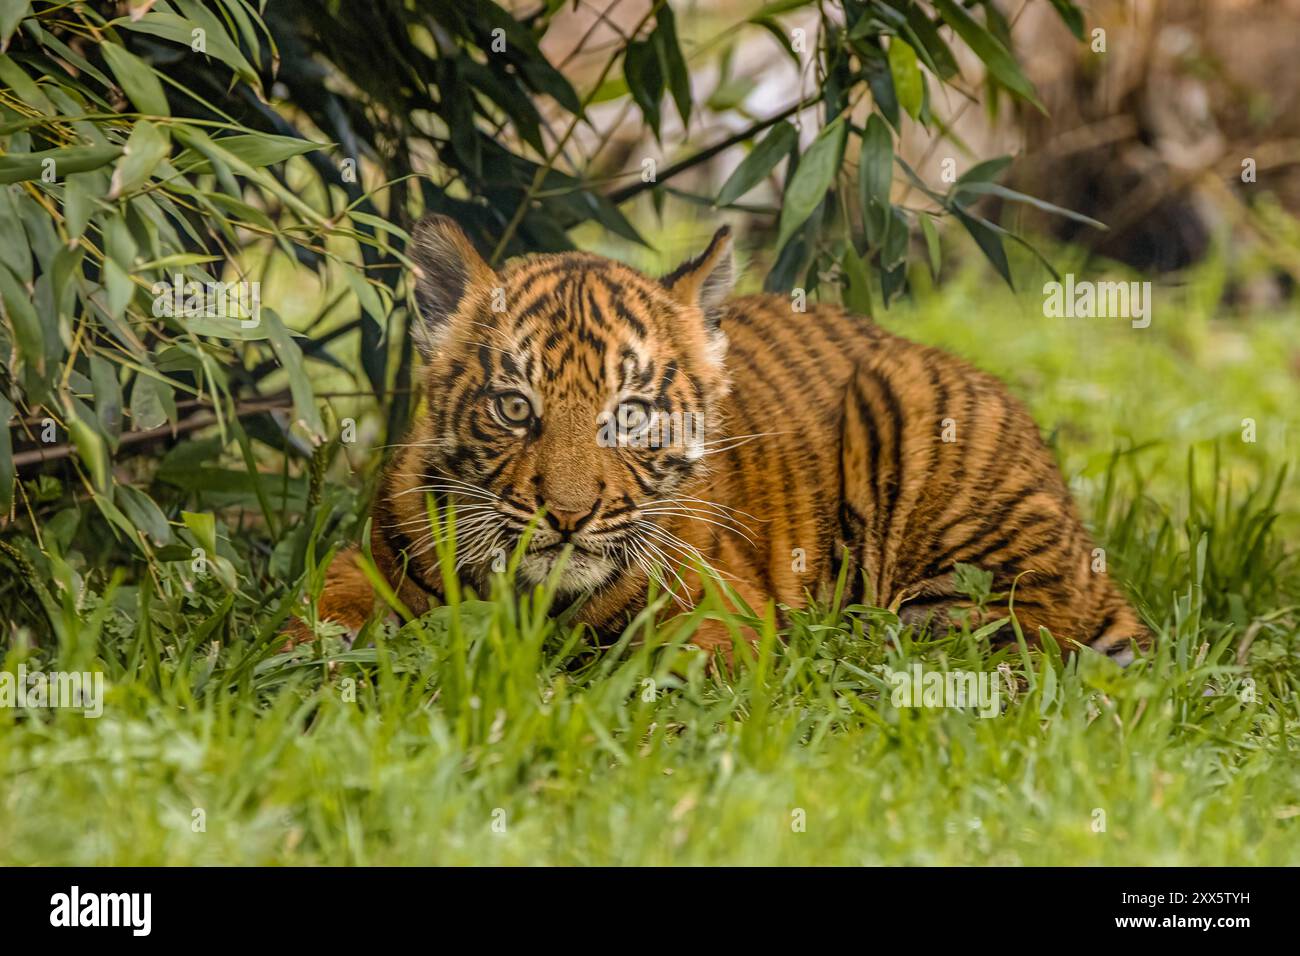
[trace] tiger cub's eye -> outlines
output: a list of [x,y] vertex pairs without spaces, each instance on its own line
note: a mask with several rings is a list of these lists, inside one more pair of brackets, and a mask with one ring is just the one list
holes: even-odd
[[531,404],[527,397],[517,392],[509,392],[496,397],[496,408],[498,413],[505,422],[511,425],[524,425],[534,416]]
[[644,401],[632,400],[621,403],[618,408],[618,423],[620,431],[625,435],[632,436],[638,435],[650,425],[651,409]]

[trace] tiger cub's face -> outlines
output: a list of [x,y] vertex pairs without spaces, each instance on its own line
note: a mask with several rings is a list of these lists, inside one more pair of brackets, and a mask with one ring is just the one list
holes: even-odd
[[570,543],[574,548],[559,579],[559,593],[572,596],[610,584],[622,571],[644,572],[659,562],[677,565],[683,558],[659,526],[666,513],[682,508],[675,498],[686,481],[706,468],[709,435],[728,385],[723,366],[725,337],[719,327],[721,304],[731,287],[730,233],[721,229],[705,252],[660,281],[597,255],[577,253],[524,257],[494,271],[480,258],[459,228],[446,217],[429,217],[417,226],[410,249],[421,316],[413,328],[425,361],[423,382],[426,410],[401,461],[405,500],[423,507],[423,489],[456,506],[458,566],[473,579],[512,555],[530,521],[539,515],[517,575],[525,587],[546,579]]

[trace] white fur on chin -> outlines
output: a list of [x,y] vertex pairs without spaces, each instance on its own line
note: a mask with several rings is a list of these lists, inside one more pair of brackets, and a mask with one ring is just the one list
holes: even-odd
[[[557,594],[567,596],[591,592],[607,581],[618,570],[615,562],[602,556],[574,550],[569,556],[557,585]],[[518,580],[530,587],[544,582],[564,553],[558,549],[553,551],[525,554],[521,560],[518,570]]]

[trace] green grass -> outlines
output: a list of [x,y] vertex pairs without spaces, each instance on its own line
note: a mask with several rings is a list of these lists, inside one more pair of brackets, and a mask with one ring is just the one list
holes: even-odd
[[[49,527],[46,540],[67,559],[37,569],[67,582],[53,597],[60,638],[41,647],[11,639],[6,667],[103,669],[110,686],[102,719],[0,708],[0,862],[11,864],[669,864],[1300,864],[1300,572],[1295,557],[1300,498],[1287,466],[1300,439],[1295,313],[1213,318],[1201,303],[1218,299],[1210,277],[1158,293],[1154,325],[1141,331],[1114,320],[1044,320],[1035,294],[1018,300],[977,270],[883,319],[893,329],[947,347],[1000,374],[1031,404],[1107,553],[1109,567],[1161,633],[1157,653],[1125,670],[1086,654],[1070,660],[1017,645],[995,653],[969,632],[930,637],[900,631],[889,615],[868,609],[811,609],[727,677],[707,674],[701,656],[682,647],[689,619],[598,654],[534,600],[459,603],[398,631],[375,631],[376,646],[347,652],[330,641],[292,656],[271,654],[290,556],[226,514],[219,551],[242,577],[234,594],[213,573],[196,580],[182,562],[119,581],[78,553],[71,529]],[[998,671],[1004,680],[1004,715],[986,719],[959,708],[894,708],[886,673],[922,661],[927,668]],[[331,479],[316,510],[331,538],[354,528],[355,494]],[[1243,418],[1256,420],[1256,442],[1242,441]]]

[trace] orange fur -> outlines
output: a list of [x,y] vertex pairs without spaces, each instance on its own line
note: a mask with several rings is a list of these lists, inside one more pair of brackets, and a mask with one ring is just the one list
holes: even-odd
[[[386,471],[374,508],[371,547],[377,564],[408,606],[419,613],[439,598],[442,576],[425,510],[427,493],[458,509],[459,576],[481,589],[531,518],[541,516],[518,576],[523,587],[543,580],[566,542],[576,548],[558,585],[562,599],[583,599],[579,617],[601,631],[617,632],[643,607],[650,573],[658,576],[685,605],[700,595],[695,560],[715,570],[756,612],[770,600],[793,607],[828,594],[845,559],[867,598],[911,621],[943,624],[969,610],[952,577],[957,562],[992,570],[995,591],[1014,591],[1016,616],[1031,639],[1044,626],[1067,648],[1081,642],[1112,653],[1148,638],[1114,583],[1089,567],[1093,545],[1029,413],[995,379],[938,350],[915,345],[833,305],[798,313],[781,296],[761,295],[727,301],[731,283],[730,236],[722,229],[704,253],[661,281],[585,252],[528,257],[493,272],[452,222],[435,216],[418,227],[411,247],[423,316],[414,333],[425,357],[423,411]],[[318,611],[357,628],[374,608],[369,585],[345,553],[336,560]],[[711,621],[694,638],[705,647],[731,646],[727,627]]]

